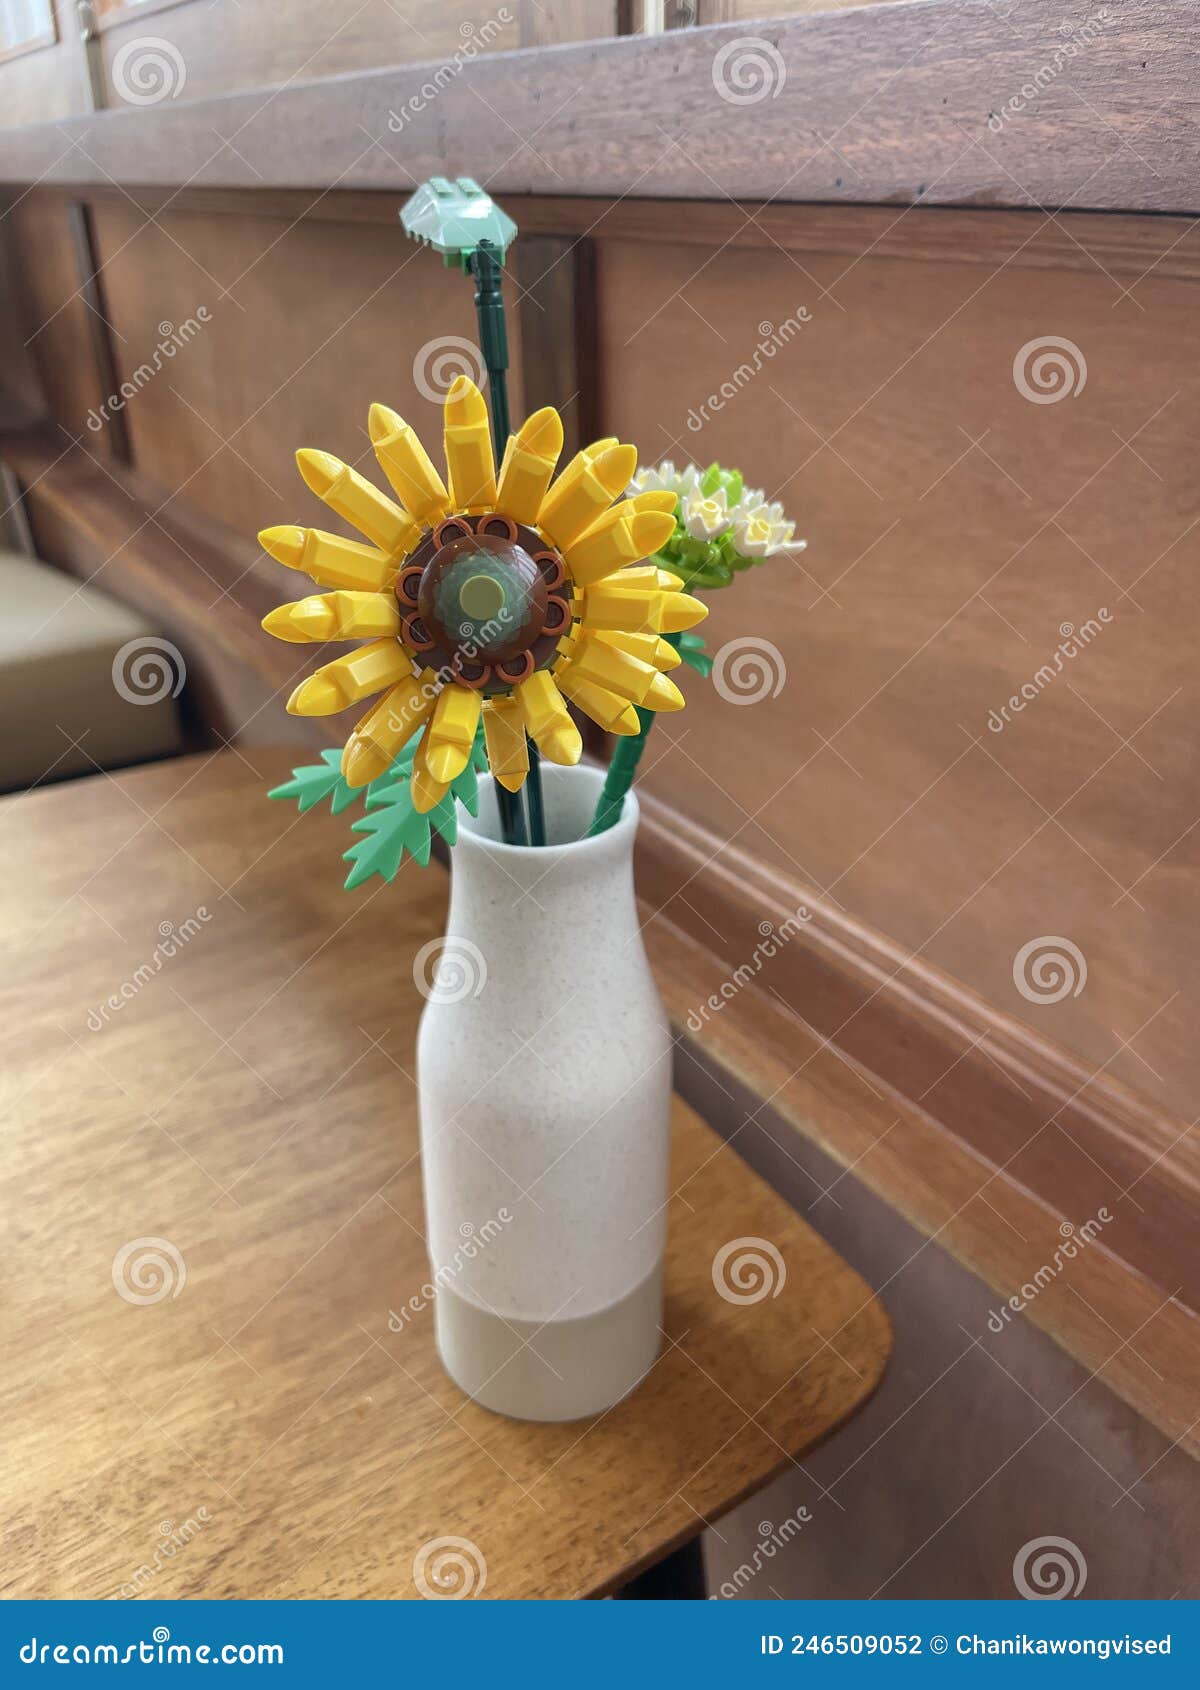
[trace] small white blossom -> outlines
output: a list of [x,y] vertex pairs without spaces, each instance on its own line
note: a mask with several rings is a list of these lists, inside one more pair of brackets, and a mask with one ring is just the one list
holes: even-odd
[[777,502],[770,504],[759,502],[755,506],[743,501],[730,515],[735,547],[740,555],[747,558],[766,558],[786,549],[799,550],[804,548],[805,542],[794,543],[795,524],[784,518],[781,505]]
[[700,473],[696,466],[690,464],[677,471],[672,460],[666,460],[655,467],[643,467],[638,469],[628,490],[629,497],[645,491],[671,491],[678,497],[686,499],[698,482]]
[[684,500],[682,518],[685,529],[692,538],[704,541],[711,541],[727,530],[731,524],[726,490],[721,486],[710,496],[706,497],[698,485],[693,487]]

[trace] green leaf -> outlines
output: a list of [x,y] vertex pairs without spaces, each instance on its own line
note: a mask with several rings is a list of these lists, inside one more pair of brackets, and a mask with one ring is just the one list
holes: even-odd
[[342,753],[340,749],[327,749],[321,753],[322,763],[293,768],[291,780],[271,790],[267,797],[276,800],[295,800],[301,813],[308,811],[326,799],[330,800],[332,814],[337,814],[353,803],[361,795],[361,789],[350,788],[341,777],[340,766]]
[[376,873],[389,882],[394,879],[406,853],[424,867],[428,862],[431,848],[431,816],[417,812],[412,802],[409,782],[395,781],[389,788],[373,795],[369,800],[368,813],[353,824],[352,831],[366,836],[353,843],[343,856],[354,864],[344,884],[347,890],[353,890]]
[[675,643],[683,661],[704,678],[710,675],[713,665],[713,659],[707,655],[704,638],[690,631],[676,635]]

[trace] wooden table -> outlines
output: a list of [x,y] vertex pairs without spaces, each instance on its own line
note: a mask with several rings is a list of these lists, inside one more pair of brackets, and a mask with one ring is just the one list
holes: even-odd
[[[23,794],[0,803],[6,941],[2,1066],[6,1338],[3,1595],[47,1597],[414,1597],[416,1560],[434,1539],[465,1539],[474,1587],[496,1597],[568,1597],[611,1593],[666,1557],[845,1421],[875,1389],[889,1352],[889,1323],[865,1284],[681,1102],[675,1105],[666,1334],[660,1360],[634,1396],[594,1422],[549,1427],[505,1421],[467,1402],[438,1367],[429,1309],[392,1332],[388,1319],[426,1280],[412,1051],[421,1001],[410,974],[414,949],[441,931],[447,880],[437,865],[346,895],[340,888],[348,818],[298,814],[261,797],[290,761],[282,754],[224,752]],[[779,1295],[740,1305],[718,1295],[711,1270],[716,1251],[740,1237],[771,1240],[787,1267]],[[128,1301],[138,1258],[157,1248],[169,1276]]]

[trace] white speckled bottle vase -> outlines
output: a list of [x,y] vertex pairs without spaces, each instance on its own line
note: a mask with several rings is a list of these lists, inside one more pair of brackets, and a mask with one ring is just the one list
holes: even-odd
[[667,1019],[647,963],[633,900],[632,851],[639,810],[630,795],[618,825],[594,839],[583,839],[602,783],[602,770],[542,765],[548,845],[535,849],[502,844],[492,781],[481,781],[480,816],[460,814],[445,948],[417,1038],[426,1224],[436,1295],[436,1335],[442,1363],[459,1386],[483,1406],[518,1419],[575,1420],[605,1410],[634,1388],[658,1354],[662,1303],[672,1046]]

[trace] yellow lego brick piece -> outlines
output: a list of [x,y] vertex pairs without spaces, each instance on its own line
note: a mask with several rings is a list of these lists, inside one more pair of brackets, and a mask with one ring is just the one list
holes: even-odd
[[332,454],[307,447],[296,452],[297,465],[308,487],[333,510],[397,562],[413,548],[423,531],[423,525],[355,470]]
[[674,518],[664,513],[631,510],[629,501],[611,508],[579,538],[566,548],[564,560],[576,586],[584,587],[650,555],[667,542],[675,530]]
[[358,788],[383,775],[414,732],[432,713],[436,696],[436,680],[432,671],[426,670],[419,675],[408,677],[385,694],[356,725],[346,743],[341,760],[342,775],[349,786]]
[[571,660],[570,673],[604,688],[630,703],[641,704],[657,675],[656,667],[618,648],[603,644],[586,633],[577,643]]
[[559,414],[551,407],[544,407],[528,418],[516,435],[510,435],[501,472],[496,501],[497,510],[515,521],[532,527],[536,523],[563,444],[563,429]]
[[627,485],[636,465],[636,447],[616,444],[585,464],[579,472],[563,489],[557,483],[548,494],[539,517],[539,527],[559,549],[566,549],[590,527]]
[[414,808],[419,813],[426,813],[442,800],[449,788],[449,782],[436,779],[430,774],[427,757],[431,728],[427,728],[418,745],[413,763],[410,781],[410,793]]
[[496,492],[495,467],[486,402],[477,386],[465,375],[458,375],[447,394],[444,410],[444,440],[451,508],[456,511],[495,508]]
[[593,631],[589,637],[627,652],[643,661],[651,664],[661,672],[677,668],[682,662],[682,656],[672,645],[649,632],[605,631]]
[[262,530],[258,536],[259,543],[277,562],[306,573],[320,586],[380,592],[391,586],[396,574],[395,564],[377,548],[319,530],[288,525],[280,525]]
[[571,718],[555,681],[548,671],[540,670],[517,686],[516,695],[523,713],[526,726],[541,753],[551,762],[569,766],[578,763],[582,754],[582,737]]
[[509,791],[516,792],[524,783],[529,767],[528,747],[523,712],[514,695],[485,699],[482,712],[486,747],[490,769],[497,781]]
[[397,684],[412,673],[412,661],[398,641],[386,638],[372,642],[321,667],[296,688],[287,702],[287,712],[299,715],[323,715],[335,713],[385,688]]
[[555,672],[555,679],[560,691],[601,727],[607,731],[622,735],[634,735],[640,732],[640,725],[636,710],[633,706],[606,689],[583,678],[569,666]]
[[347,639],[368,639],[386,635],[397,636],[400,631],[399,608],[392,594],[357,591],[338,591],[323,595],[313,595],[292,603],[279,606],[262,620],[263,628],[276,637],[294,643]]
[[424,522],[433,523],[449,512],[449,497],[442,480],[412,427],[388,407],[377,403],[371,406],[369,414],[369,433],[379,462],[405,508]]
[[455,779],[465,768],[480,720],[481,696],[476,690],[449,683],[438,696],[429,730],[423,742],[426,768],[433,782],[447,784]]

